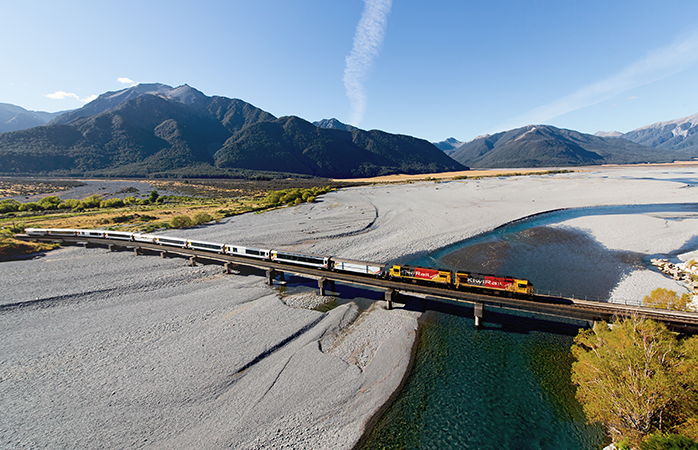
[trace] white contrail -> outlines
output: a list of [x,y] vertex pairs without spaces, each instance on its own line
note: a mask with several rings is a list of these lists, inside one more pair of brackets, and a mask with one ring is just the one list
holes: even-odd
[[366,107],[366,96],[363,84],[370,68],[374,57],[378,55],[379,50],[383,42],[387,25],[387,17],[391,8],[392,0],[364,0],[365,7],[355,33],[352,51],[346,58],[346,64],[343,79],[344,85],[351,104],[351,117],[350,124],[358,126],[363,117]]
[[534,109],[500,126],[498,130],[506,130],[532,124],[540,124],[553,118],[572,111],[596,104],[614,97],[624,91],[651,83],[673,75],[693,66],[698,62],[698,29],[677,39],[673,44],[649,53],[643,59],[639,60],[625,68],[615,75],[586,87],[548,104]]

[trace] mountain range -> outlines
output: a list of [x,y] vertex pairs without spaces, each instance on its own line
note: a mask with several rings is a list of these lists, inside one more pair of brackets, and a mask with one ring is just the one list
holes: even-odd
[[128,176],[234,176],[251,171],[261,171],[338,178],[366,177],[398,173],[428,173],[465,170],[469,167],[480,168],[551,167],[614,163],[620,164],[687,160],[698,156],[698,114],[686,118],[649,125],[627,133],[601,132],[592,135],[545,125],[532,125],[474,139],[464,143],[452,137],[435,144],[410,136],[387,133],[379,130],[366,131],[331,118],[312,123],[295,116],[277,117],[242,100],[204,94],[186,84],[177,87],[152,82],[106,93],[79,109],[55,113],[30,111],[14,105],[0,104],[0,173],[29,175]]
[[36,111],[30,111],[15,105],[4,103],[0,103],[0,133],[4,132],[13,131],[44,125],[59,115],[63,114],[63,112],[52,113]]
[[391,134],[376,130],[366,131],[356,128],[322,128],[294,116],[277,118],[271,114],[241,100],[217,96],[210,97],[187,85],[174,88],[163,84],[141,84],[124,90],[106,93],[79,109],[67,112],[53,119],[46,125],[0,134],[0,172],[8,174],[80,175],[105,176],[228,176],[238,170],[272,171],[326,177],[366,177],[396,173],[428,173],[468,169],[450,158],[427,141],[409,136]]
[[491,135],[480,136],[466,143],[461,143],[453,138],[433,144],[439,148],[458,162],[476,168],[534,167],[569,166],[595,164],[625,164],[649,162],[671,162],[675,160],[690,160],[698,157],[698,114],[666,122],[659,122],[625,133],[615,131],[607,132],[600,131],[592,135],[545,125],[531,125]]
[[458,148],[464,144],[464,142],[458,140],[452,137],[450,137],[443,141],[433,143],[436,147],[445,152],[449,156],[453,154]]
[[491,135],[481,136],[458,147],[450,156],[457,161],[474,168],[553,167],[604,164],[622,164],[656,162],[667,162],[690,159],[693,153],[647,147],[625,139],[616,137],[604,137],[581,133],[573,130],[562,129],[547,125],[531,125]]
[[639,144],[662,149],[678,150],[694,153],[698,152],[698,113],[691,116],[665,122],[658,122],[632,131],[621,135],[620,137],[630,140]]

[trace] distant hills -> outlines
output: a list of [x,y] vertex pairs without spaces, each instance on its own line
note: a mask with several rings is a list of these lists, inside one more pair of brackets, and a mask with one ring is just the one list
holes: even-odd
[[698,114],[673,121],[656,123],[627,133],[601,132],[592,135],[545,125],[532,125],[474,139],[464,143],[452,137],[440,142],[430,143],[422,139],[375,130],[367,131],[345,124],[334,118],[311,123],[296,116],[278,117],[242,100],[204,94],[187,84],[177,87],[153,83],[105,93],[79,109],[57,113],[29,111],[18,106],[0,103],[0,175],[19,175],[157,177],[176,176],[199,177],[222,177],[261,172],[340,178],[367,177],[399,173],[415,174],[465,170],[469,167],[480,168],[552,167],[616,163],[621,164],[687,160],[698,156]]
[[452,155],[458,147],[459,147],[465,143],[452,137],[451,137],[443,141],[433,143],[436,147],[443,151],[448,155]]
[[329,119],[324,119],[320,121],[313,122],[313,126],[314,125],[321,128],[330,129],[335,129],[347,131],[351,131],[355,129],[353,126],[345,124],[334,118]]
[[658,122],[632,131],[621,135],[622,138],[635,142],[639,144],[662,149],[677,150],[687,152],[694,154],[698,154],[698,113],[691,116],[665,122]]
[[0,173],[9,174],[75,175],[88,176],[227,176],[240,170],[274,171],[326,177],[366,177],[396,173],[428,173],[467,169],[424,140],[375,130],[367,131],[352,127],[321,128],[297,117],[277,117],[241,100],[217,96],[209,97],[186,84],[175,88],[162,84],[141,84],[124,90],[106,93],[79,109],[67,112],[53,119],[46,125],[0,134]]
[[4,132],[20,130],[33,127],[44,125],[54,118],[62,114],[63,112],[52,113],[36,111],[30,111],[15,105],[4,103],[0,103],[0,133]]
[[452,158],[465,165],[475,168],[548,167],[605,164],[622,164],[656,162],[672,162],[678,159],[690,159],[690,155],[685,152],[647,147],[625,139],[613,137],[601,137],[546,125],[530,125],[497,134],[482,136],[460,146],[451,154]]
[[433,144],[457,161],[473,168],[552,167],[597,164],[625,164],[655,162],[672,162],[676,160],[690,160],[698,157],[698,114],[691,116],[666,122],[660,122],[640,128],[624,134],[616,131],[606,132],[598,132],[592,135],[545,125],[531,125],[492,135],[485,135],[459,145],[457,139],[451,138]]

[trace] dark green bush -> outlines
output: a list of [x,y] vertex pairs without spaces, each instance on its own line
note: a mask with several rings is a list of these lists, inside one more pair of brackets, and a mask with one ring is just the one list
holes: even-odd
[[330,186],[323,187],[325,188],[318,187],[314,187],[310,189],[301,189],[297,188],[278,191],[272,191],[265,197],[265,202],[271,205],[288,204],[299,204],[303,202],[314,202],[317,196],[330,192],[332,190]]
[[104,200],[100,202],[100,208],[112,208],[123,207],[124,203],[122,199],[118,198],[114,198],[110,199]]
[[90,196],[82,200],[84,207],[89,208],[98,208],[100,205],[103,199],[103,197],[95,194],[95,195]]
[[18,211],[21,204],[21,203],[15,200],[11,199],[6,199],[8,200],[4,200],[0,201],[0,213],[4,214],[5,213]]
[[204,223],[209,222],[213,219],[212,218],[208,213],[200,212],[201,213],[196,213],[193,217],[193,221],[196,225]]
[[640,450],[698,450],[698,443],[683,435],[677,435],[653,434],[645,441],[640,444]]
[[36,203],[44,210],[49,210],[58,209],[59,205],[61,205],[62,201],[59,197],[55,196],[50,196],[43,198]]
[[18,207],[18,211],[37,211],[42,210],[41,206],[34,202],[26,202],[28,203],[23,203]]
[[76,210],[79,208],[84,209],[84,205],[80,200],[74,199],[68,199],[63,202],[64,207]]
[[188,216],[186,215],[174,216],[170,221],[170,227],[173,228],[178,229],[190,227],[194,225],[193,220]]

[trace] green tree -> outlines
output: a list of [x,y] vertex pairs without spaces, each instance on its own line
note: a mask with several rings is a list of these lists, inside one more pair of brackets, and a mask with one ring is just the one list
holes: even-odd
[[209,222],[213,219],[212,218],[208,213],[203,212],[199,212],[194,215],[192,219],[193,221],[196,225],[204,223]]
[[652,433],[669,431],[683,433],[695,440],[698,429],[695,425],[695,418],[698,411],[698,338],[694,337],[681,341],[662,324],[653,321],[629,318],[622,321],[618,320],[610,326],[604,322],[597,323],[591,330],[582,330],[575,339],[572,351],[575,360],[572,367],[572,382],[578,386],[576,397],[581,402],[588,421],[601,423],[616,442],[626,440],[635,449]]
[[270,191],[265,198],[265,202],[272,204],[279,204],[281,197],[285,194],[281,191]]
[[14,212],[19,210],[19,205],[20,207],[21,203],[15,200],[11,199],[6,199],[8,200],[4,200],[0,201],[0,213]]
[[42,210],[41,206],[39,205],[35,202],[28,202],[26,203],[19,204],[18,211],[37,211]]
[[296,198],[297,196],[296,194],[292,192],[288,192],[280,199],[281,203],[286,204],[293,202]]
[[60,198],[56,196],[48,196],[43,198],[37,202],[40,207],[45,210],[50,210],[57,209],[62,202]]
[[187,228],[193,226],[194,224],[192,220],[189,216],[186,215],[174,216],[170,221],[170,227],[178,229],[183,228]]
[[640,450],[698,450],[698,443],[688,437],[681,435],[676,435],[654,434],[640,444]]
[[150,203],[155,203],[157,200],[159,196],[158,192],[156,190],[152,190],[154,191],[151,191],[148,200],[149,198]]
[[84,204],[80,200],[74,199],[66,199],[64,202],[64,206],[71,209],[75,210],[79,210],[84,209]]
[[107,199],[100,202],[100,208],[116,208],[124,206],[124,203],[122,199],[118,198],[113,198],[111,199]]
[[100,204],[103,199],[103,197],[95,194],[88,197],[82,200],[82,202],[85,208],[97,208],[101,205]]
[[679,297],[675,291],[669,290],[662,288],[657,288],[650,293],[650,295],[645,296],[643,300],[643,305],[649,307],[684,311],[688,310],[688,304],[690,301],[690,296],[685,293]]

